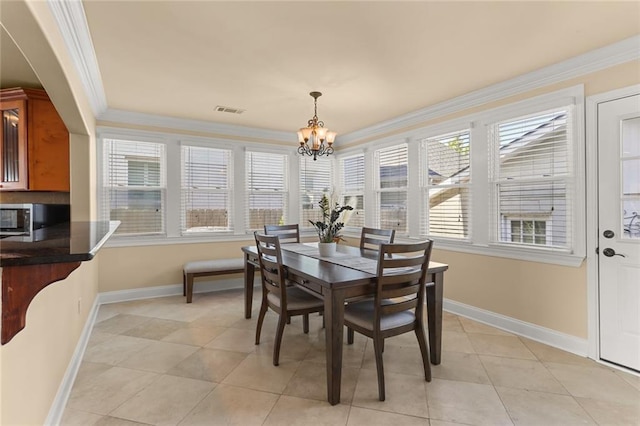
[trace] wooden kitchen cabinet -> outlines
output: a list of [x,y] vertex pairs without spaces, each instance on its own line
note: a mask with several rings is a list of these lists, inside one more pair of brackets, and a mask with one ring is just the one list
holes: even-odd
[[53,191],[70,192],[69,134],[61,118],[44,90],[15,88],[0,90],[0,109],[2,116],[2,128],[0,132],[0,191],[12,190]]

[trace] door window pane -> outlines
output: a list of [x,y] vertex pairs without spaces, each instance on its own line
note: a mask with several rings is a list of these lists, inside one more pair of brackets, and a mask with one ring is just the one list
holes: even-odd
[[640,238],[640,131],[640,118],[622,120],[621,169],[621,188],[622,192],[621,197],[621,209],[623,233],[623,238]]

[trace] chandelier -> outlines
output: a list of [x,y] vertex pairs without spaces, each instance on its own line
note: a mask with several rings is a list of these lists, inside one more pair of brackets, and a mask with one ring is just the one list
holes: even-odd
[[324,122],[319,120],[317,116],[317,98],[323,94],[315,91],[310,93],[314,100],[314,116],[308,120],[307,126],[300,129],[297,133],[299,142],[298,153],[304,155],[313,156],[314,161],[320,156],[325,155],[330,156],[334,151],[332,145],[336,137],[336,133],[324,128]]

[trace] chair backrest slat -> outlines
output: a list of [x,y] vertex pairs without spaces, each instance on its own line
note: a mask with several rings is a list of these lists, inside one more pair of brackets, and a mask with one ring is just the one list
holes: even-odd
[[427,240],[423,242],[403,244],[381,244],[378,255],[377,284],[374,312],[376,328],[380,326],[380,317],[389,314],[413,309],[417,320],[422,321],[422,317],[426,279],[433,241]]
[[412,309],[415,309],[418,303],[418,297],[413,297],[415,298],[401,300],[395,303],[381,306],[380,310],[382,316],[387,315],[393,313],[405,311]]
[[385,299],[392,299],[400,297],[405,297],[413,294],[414,296],[418,292],[419,281],[414,285],[407,285],[400,287],[396,287],[388,288],[392,286],[385,285],[381,295]]
[[363,227],[362,229],[360,241],[360,249],[366,249],[364,248],[370,249],[379,250],[380,245],[386,243],[393,243],[395,235],[395,230],[389,230]]
[[299,224],[291,224],[289,225],[264,225],[264,230],[266,235],[274,235],[279,237],[281,244],[290,243],[299,243],[300,241]]
[[273,292],[279,295],[283,309],[286,309],[286,275],[282,260],[282,253],[280,247],[280,241],[278,235],[266,235],[255,232],[254,235],[258,252],[258,257],[263,287],[263,291]]

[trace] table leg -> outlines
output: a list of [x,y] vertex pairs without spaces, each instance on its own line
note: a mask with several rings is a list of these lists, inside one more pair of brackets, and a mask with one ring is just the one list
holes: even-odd
[[326,347],[327,396],[330,404],[335,405],[340,402],[343,340],[344,314],[344,292],[328,290],[324,298],[324,305]]
[[443,289],[444,273],[440,272],[432,275],[432,280],[434,284],[427,287],[426,291],[427,301],[427,310],[430,352],[430,360],[432,364],[436,365],[440,364],[441,360],[442,323],[443,305]]
[[245,253],[244,268],[244,286],[245,308],[245,318],[251,318],[252,308],[253,289],[254,283],[255,267],[253,263],[249,261],[249,255]]

